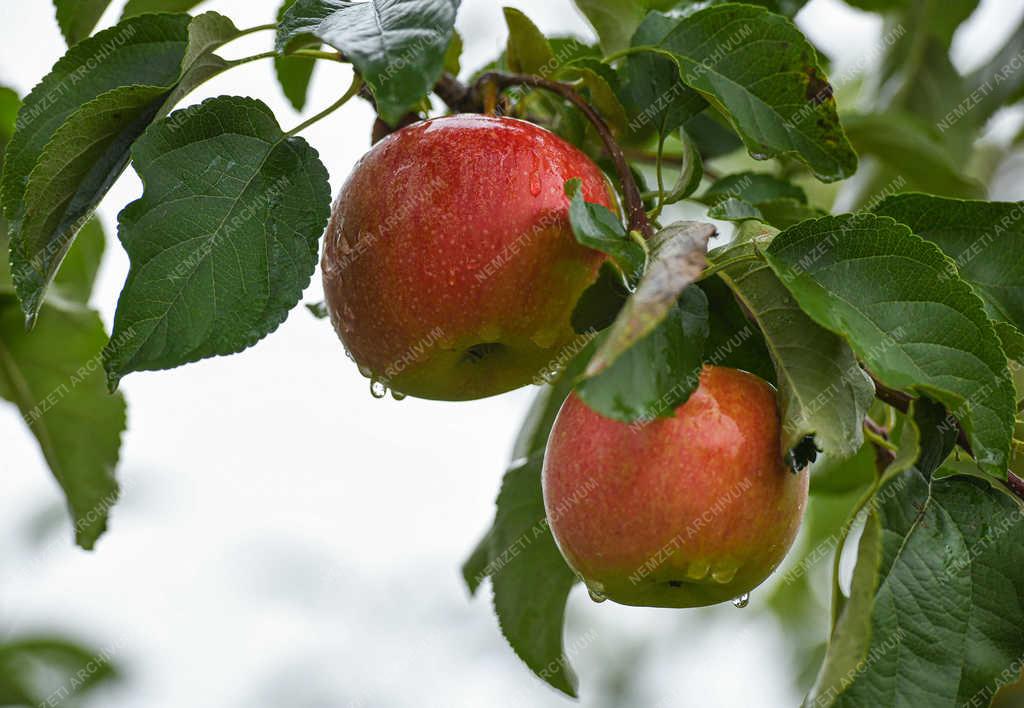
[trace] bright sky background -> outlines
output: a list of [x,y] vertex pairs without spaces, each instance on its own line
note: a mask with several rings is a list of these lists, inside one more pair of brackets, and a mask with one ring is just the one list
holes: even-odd
[[[374,399],[326,321],[317,321],[300,306],[278,331],[245,353],[157,373],[131,374],[121,385],[130,405],[119,473],[124,492],[108,533],[93,554],[74,549],[56,485],[14,407],[0,405],[0,569],[0,636],[46,629],[69,632],[107,650],[128,670],[128,681],[94,703],[104,707],[191,708],[552,707],[571,705],[530,675],[501,638],[486,589],[470,602],[457,569],[490,520],[504,465],[531,390],[463,404]],[[726,606],[696,613],[594,605],[580,590],[571,597],[567,641],[581,679],[582,707],[618,705],[607,692],[630,681],[641,708],[795,705],[774,621],[757,611],[758,592],[745,611]],[[26,94],[65,50],[48,1],[7,1],[0,29],[0,81]],[[833,0],[813,0],[798,19],[804,30],[837,59],[837,71],[856,62],[879,35],[880,22]],[[303,134],[327,164],[334,192],[369,144],[371,111],[356,101]],[[141,185],[130,168],[98,210],[108,234],[108,251],[94,300],[109,325],[129,261],[112,236],[118,210],[140,194]],[[996,49],[1018,21],[1020,0],[987,0],[953,46],[958,66],[971,68]],[[189,97],[189,103],[224,93],[256,96],[271,105],[286,130],[300,122],[273,79],[269,60],[223,74]],[[472,69],[495,57],[506,40],[500,2],[464,0],[457,24],[467,43],[462,66]],[[520,8],[547,32],[590,34],[569,0],[524,0],[503,3]],[[220,11],[243,28],[272,21],[278,0],[210,0],[201,7]],[[323,65],[317,69],[307,115],[332,102],[348,84],[348,69]],[[235,58],[271,48],[272,34],[262,33],[233,44],[222,54]],[[318,273],[303,301],[322,300]],[[100,26],[113,23],[124,2],[115,2]]]

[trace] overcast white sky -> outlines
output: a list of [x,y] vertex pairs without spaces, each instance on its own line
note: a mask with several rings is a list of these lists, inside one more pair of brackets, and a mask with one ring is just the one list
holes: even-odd
[[[95,703],[113,708],[248,707],[537,707],[570,705],[531,676],[501,639],[486,591],[470,603],[457,569],[493,515],[493,503],[515,431],[532,393],[526,389],[488,400],[458,404],[374,399],[327,324],[298,308],[277,332],[243,354],[158,373],[132,374],[123,381],[130,419],[119,469],[124,491],[108,534],[91,555],[72,548],[58,493],[34,441],[11,406],[0,406],[0,569],[0,636],[42,629],[66,630],[111,651],[130,671],[127,683]],[[754,610],[718,608],[703,613],[647,610],[593,604],[580,592],[570,599],[569,641],[582,681],[582,706],[593,706],[617,680],[615,665],[636,660],[641,707],[792,706],[798,697],[791,695],[772,623]],[[25,94],[65,50],[47,0],[6,0],[0,31],[0,81]],[[843,64],[854,62],[874,42],[880,23],[833,0],[813,0],[799,18],[804,29]],[[330,171],[334,191],[369,144],[371,112],[355,102],[304,133]],[[141,192],[130,168],[98,210],[111,241],[94,300],[109,324],[129,263],[113,237],[117,211]],[[222,75],[188,98],[192,103],[223,92],[258,97],[272,106],[286,130],[301,121],[282,98],[267,60]],[[500,2],[464,0],[458,24],[467,42],[462,66],[473,68],[493,58],[505,41]],[[982,60],[1016,24],[1019,0],[990,0],[955,44],[956,60],[964,67]],[[544,31],[590,33],[568,0],[524,0],[503,3],[523,9]],[[278,0],[209,0],[203,7],[229,15],[240,28],[272,21]],[[346,68],[317,67],[308,114],[332,102],[347,83]],[[224,54],[235,58],[271,48],[272,36],[264,32],[234,44]],[[304,301],[321,300],[318,273]],[[124,2],[114,2],[102,25],[113,23]]]

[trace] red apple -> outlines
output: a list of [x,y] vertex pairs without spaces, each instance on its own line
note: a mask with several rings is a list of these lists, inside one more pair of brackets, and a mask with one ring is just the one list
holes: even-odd
[[557,136],[533,124],[511,118],[464,114],[413,124],[383,139],[360,161],[337,197],[326,238],[322,266],[326,302],[336,331],[361,370],[402,393],[430,399],[459,400],[480,398],[524,386],[559,358],[560,351],[575,338],[569,319],[580,294],[595,278],[604,254],[578,245],[572,234],[564,185],[568,179],[580,178],[585,200],[613,208],[614,201],[603,173],[587,156]]
[[551,530],[567,562],[584,579],[594,596],[629,605],[693,608],[742,597],[766,579],[784,558],[797,533],[808,494],[808,472],[793,473],[784,462],[780,445],[780,424],[773,387],[757,377],[735,369],[707,366],[693,395],[669,417],[632,425],[608,419],[591,410],[574,393],[564,402],[550,434],[543,467],[544,500]]

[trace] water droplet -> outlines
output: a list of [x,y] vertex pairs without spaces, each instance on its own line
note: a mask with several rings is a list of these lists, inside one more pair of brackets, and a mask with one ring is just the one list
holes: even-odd
[[351,352],[346,348],[344,350],[346,356],[349,360],[354,362],[356,360],[355,359]]
[[751,152],[750,155],[754,160],[765,160],[770,159],[768,155],[764,153],[755,152]]
[[686,575],[687,577],[694,580],[700,580],[706,577],[710,569],[709,563],[702,561],[694,561],[687,566]]
[[539,195],[541,191],[541,180],[539,172],[533,172],[530,176],[530,190],[531,194],[535,197]]
[[385,397],[388,391],[386,384],[379,379],[373,378],[370,382],[370,390],[371,394],[374,398],[381,399]]
[[607,595],[604,594],[604,586],[600,583],[592,582],[587,584],[587,588],[590,598],[596,603],[601,603],[607,600]]
[[397,401],[403,401],[408,395],[396,390],[392,389],[391,392],[392,398]]
[[734,566],[721,566],[712,570],[712,579],[717,583],[726,584],[732,581],[736,575],[738,568]]
[[732,600],[734,607],[742,609],[748,606],[750,597],[750,593],[743,593],[742,595]]

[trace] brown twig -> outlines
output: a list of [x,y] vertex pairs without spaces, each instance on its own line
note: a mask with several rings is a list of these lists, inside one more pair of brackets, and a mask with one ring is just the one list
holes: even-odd
[[[908,412],[911,397],[901,392],[888,388],[872,377],[876,388],[876,395],[878,399],[904,413]],[[1024,500],[1024,480],[1011,471],[1007,470],[1007,485],[1017,496]],[[956,420],[957,434],[957,443],[969,456],[974,457],[973,449],[965,431],[960,423]]]
[[470,88],[446,73],[435,86],[435,92],[453,111],[468,112],[479,112],[483,110],[485,93],[489,86],[500,91],[513,86],[524,86],[543,89],[557,94],[580,110],[595,128],[615,166],[621,185],[630,229],[638,231],[647,238],[654,234],[654,229],[646,213],[640,191],[623,151],[603,118],[571,85],[532,75],[488,72],[479,77]]

